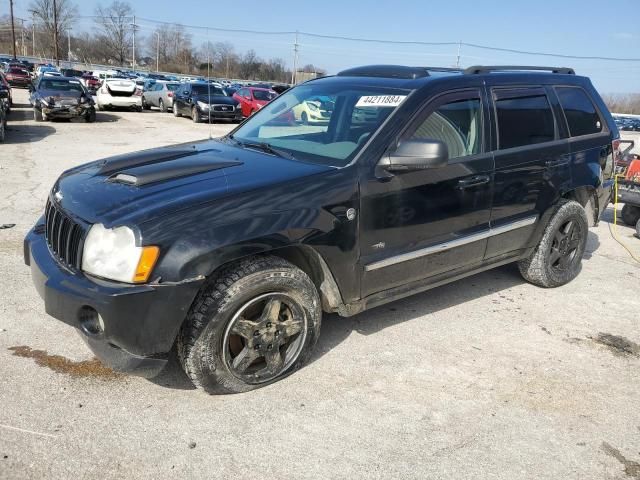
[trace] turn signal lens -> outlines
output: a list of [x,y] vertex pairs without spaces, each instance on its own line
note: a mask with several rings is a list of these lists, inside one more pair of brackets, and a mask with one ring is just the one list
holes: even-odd
[[159,255],[159,248],[156,246],[147,246],[142,248],[142,253],[135,272],[133,280],[134,283],[143,283],[147,281],[154,267]]

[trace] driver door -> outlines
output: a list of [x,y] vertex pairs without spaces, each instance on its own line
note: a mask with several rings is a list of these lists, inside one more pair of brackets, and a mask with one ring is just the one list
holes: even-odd
[[445,166],[385,175],[379,167],[367,178],[362,179],[361,189],[360,260],[363,268],[362,297],[430,277],[435,281],[482,262],[487,242],[486,237],[489,227],[493,173],[493,155],[488,150],[489,141],[487,100],[483,87],[479,87],[446,93],[431,99],[400,136],[398,144],[405,140],[425,140],[432,139],[444,142],[448,146],[449,160]]

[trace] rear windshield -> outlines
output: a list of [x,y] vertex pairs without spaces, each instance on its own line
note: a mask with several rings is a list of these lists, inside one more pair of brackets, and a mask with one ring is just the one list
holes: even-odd
[[254,99],[264,101],[269,101],[276,97],[278,95],[274,93],[276,92],[271,92],[263,90],[253,90]]
[[14,68],[10,68],[7,73],[16,74],[28,74],[24,69]]
[[177,91],[179,87],[179,84],[175,83],[171,83],[173,84],[166,84],[167,89],[171,91]]
[[66,70],[65,73],[66,76],[73,77],[81,77],[83,74],[83,72],[76,70]]

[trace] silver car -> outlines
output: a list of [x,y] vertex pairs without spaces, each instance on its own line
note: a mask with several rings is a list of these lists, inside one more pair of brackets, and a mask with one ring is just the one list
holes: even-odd
[[158,107],[162,113],[163,112],[172,111],[175,92],[179,88],[179,83],[175,82],[165,82],[157,81],[149,86],[143,93],[142,100],[143,108],[149,109],[153,106]]

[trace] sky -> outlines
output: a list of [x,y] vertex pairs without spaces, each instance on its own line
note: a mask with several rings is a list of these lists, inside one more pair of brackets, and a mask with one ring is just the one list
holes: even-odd
[[[465,46],[460,47],[460,66],[497,64],[573,66],[577,73],[589,76],[602,93],[640,92],[640,28],[627,18],[638,18],[639,0],[619,0],[607,4],[601,0],[501,0],[431,2],[427,0],[297,0],[222,2],[199,0],[164,1],[160,0],[131,0],[142,35],[151,36],[155,26],[151,20],[214,28],[245,29],[273,32],[281,31],[398,41],[461,42],[511,49],[579,56],[619,57],[638,60],[621,62],[556,58],[491,51]],[[455,66],[459,46],[405,45],[324,39],[299,34],[299,65],[313,64],[333,73],[352,66],[377,63],[429,66]],[[189,28],[195,46],[206,41],[230,41],[240,53],[252,48],[263,58],[280,57],[292,66],[295,34],[273,35],[223,32]],[[98,4],[105,5],[107,1],[75,0],[81,16],[93,15]],[[15,15],[27,18],[30,0],[14,0]],[[80,18],[74,28],[78,30],[91,30],[93,20]],[[8,11],[8,0],[0,0],[0,15]]]

